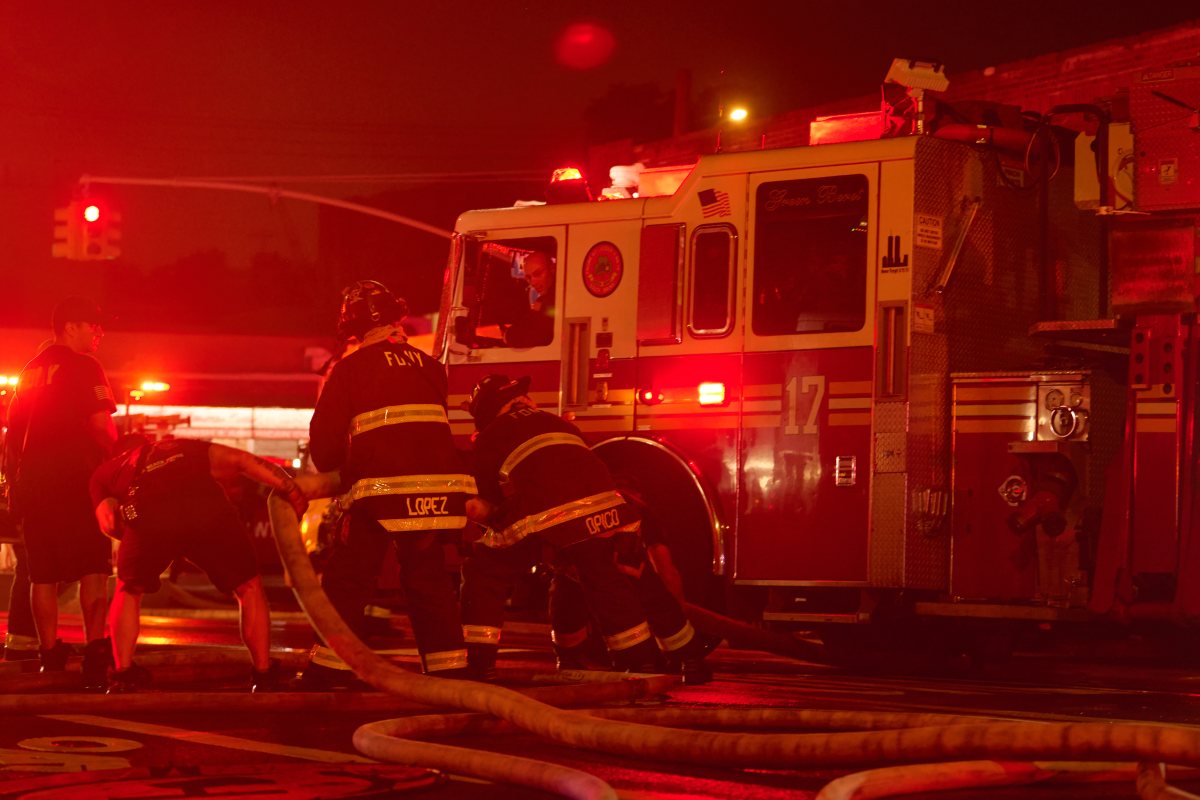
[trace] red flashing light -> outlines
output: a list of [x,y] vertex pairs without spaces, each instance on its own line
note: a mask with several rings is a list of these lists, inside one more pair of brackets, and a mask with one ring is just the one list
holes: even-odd
[[90,223],[96,222],[100,219],[101,213],[100,207],[94,204],[89,204],[83,210],[83,216],[84,220]]
[[726,385],[722,382],[704,382],[699,384],[698,391],[698,401],[701,406],[711,406],[724,405],[726,401]]
[[552,174],[551,182],[556,183],[568,181],[583,181],[583,176],[580,170],[575,167],[565,167],[556,169]]
[[656,405],[664,401],[664,396],[662,392],[657,390],[647,388],[639,391],[637,396],[640,402],[646,405]]

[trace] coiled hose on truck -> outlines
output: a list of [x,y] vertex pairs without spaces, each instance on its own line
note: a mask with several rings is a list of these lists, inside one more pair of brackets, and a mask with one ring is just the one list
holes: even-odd
[[[649,760],[735,768],[802,769],[973,760],[1139,762],[1148,776],[1138,784],[1144,798],[1176,791],[1150,773],[1162,763],[1200,767],[1200,730],[1177,726],[1137,724],[1011,722],[945,715],[803,711],[795,727],[804,719],[853,720],[862,731],[842,733],[728,733],[670,728],[648,723],[657,717],[643,708],[634,712],[637,723],[558,709],[502,687],[415,674],[399,669],[376,655],[357,638],[333,608],[321,588],[304,549],[294,511],[286,501],[273,495],[267,501],[278,549],[300,603],[323,640],[370,686],[417,702],[482,713],[549,740],[582,749]],[[367,756],[542,789],[573,798],[615,800],[617,794],[606,782],[580,771],[527,759],[397,738],[440,731],[451,732],[462,725],[452,714],[428,718],[387,720],[362,726],[354,735],[354,745]],[[734,712],[673,714],[675,722],[753,728],[771,715],[762,711]],[[330,493],[336,477],[307,475],[301,486],[313,497],[318,487]],[[875,796],[850,793],[839,798]]]

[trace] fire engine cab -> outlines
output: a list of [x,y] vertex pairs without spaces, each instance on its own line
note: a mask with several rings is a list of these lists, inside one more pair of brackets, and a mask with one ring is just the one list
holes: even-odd
[[[448,264],[435,351],[449,369],[452,410],[484,374],[529,375],[538,405],[573,420],[612,469],[643,493],[694,602],[719,601],[771,623],[818,629],[828,642],[848,641],[908,619],[953,625],[1137,618],[1184,621],[1200,616],[1200,559],[1195,498],[1197,353],[1197,211],[1200,207],[1200,129],[1178,105],[1200,106],[1200,70],[1176,69],[1145,75],[1130,91],[1130,121],[1112,124],[1097,108],[1091,136],[1048,124],[1011,128],[955,123],[890,138],[706,155],[686,167],[643,170],[629,197],[472,211],[459,217]],[[456,434],[469,437],[472,421],[457,409],[450,416]]]

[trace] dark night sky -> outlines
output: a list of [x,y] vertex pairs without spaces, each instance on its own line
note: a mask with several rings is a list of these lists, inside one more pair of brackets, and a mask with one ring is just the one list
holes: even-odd
[[[112,0],[95,3],[0,1],[0,236],[8,242],[0,268],[0,325],[40,320],[65,281],[109,296],[119,290],[47,258],[51,210],[68,198],[78,175],[85,173],[152,177],[446,172],[513,170],[534,174],[585,155],[584,111],[613,85],[650,84],[667,93],[681,68],[691,70],[694,96],[717,84],[751,90],[764,115],[875,89],[894,55],[942,61],[952,74],[1168,25],[1200,15],[1196,2],[927,2],[918,4],[854,0],[742,2],[504,2],[314,2],[310,0]],[[267,207],[265,199],[123,189],[110,192],[125,212],[124,283],[159,279],[162,265],[206,253],[224,253],[230,269],[247,269],[254,253],[267,250],[298,261],[315,261],[316,213],[300,204]],[[612,35],[612,53],[576,47],[567,57],[599,62],[585,70],[564,65],[555,50],[569,24],[589,22]],[[303,190],[364,197],[405,184],[298,185]],[[424,217],[443,227],[452,227],[454,214],[438,207]],[[406,210],[421,217],[420,202],[408,193]],[[463,188],[464,210],[478,193]]]

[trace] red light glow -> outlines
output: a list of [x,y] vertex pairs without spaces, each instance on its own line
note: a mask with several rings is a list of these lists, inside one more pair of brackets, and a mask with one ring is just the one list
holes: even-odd
[[87,222],[95,222],[99,220],[100,216],[100,208],[95,204],[84,207],[83,216]]
[[577,22],[567,26],[555,41],[554,48],[557,61],[566,67],[579,70],[587,70],[601,66],[611,58],[616,46],[616,41],[612,32],[601,24],[590,22]]
[[643,389],[638,392],[638,398],[643,404],[650,405],[655,405],[663,402],[664,396],[662,392],[652,389]]
[[702,382],[698,388],[698,401],[701,406],[723,405],[726,400],[726,388],[724,383],[720,382]]
[[552,173],[551,182],[554,183],[569,181],[579,181],[584,180],[581,171],[575,167],[565,167],[557,169]]
[[167,383],[159,381],[146,381],[141,384],[141,390],[144,392],[162,392],[170,389],[170,385]]

